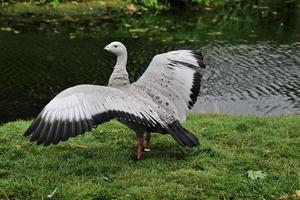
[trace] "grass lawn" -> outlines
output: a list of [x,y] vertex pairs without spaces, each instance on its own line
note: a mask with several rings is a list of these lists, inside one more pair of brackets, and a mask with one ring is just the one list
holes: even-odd
[[222,115],[194,115],[189,117],[184,126],[193,132],[200,138],[201,146],[193,149],[184,149],[178,146],[169,135],[154,135],[151,152],[145,154],[142,160],[138,162],[131,160],[130,156],[136,148],[135,134],[115,121],[103,125],[89,133],[58,145],[44,148],[31,143],[22,134],[29,125],[30,121],[23,121],[11,122],[0,126],[0,199],[46,199],[57,188],[56,192],[51,199],[214,199],[297,199],[295,191],[300,189],[300,116],[260,117],[249,116],[245,117]]

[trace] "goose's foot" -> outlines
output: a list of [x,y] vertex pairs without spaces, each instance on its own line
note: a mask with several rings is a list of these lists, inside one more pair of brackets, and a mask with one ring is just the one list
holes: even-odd
[[145,137],[146,143],[144,147],[144,151],[146,152],[150,152],[151,137],[151,132],[146,132]]

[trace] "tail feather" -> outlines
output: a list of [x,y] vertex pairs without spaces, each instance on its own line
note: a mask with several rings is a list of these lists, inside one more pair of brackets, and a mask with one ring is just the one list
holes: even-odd
[[178,122],[174,122],[170,124],[169,124],[167,128],[166,129],[176,141],[180,146],[187,147],[192,147],[197,146],[199,145],[199,141],[197,137],[193,134],[180,125],[180,123]]

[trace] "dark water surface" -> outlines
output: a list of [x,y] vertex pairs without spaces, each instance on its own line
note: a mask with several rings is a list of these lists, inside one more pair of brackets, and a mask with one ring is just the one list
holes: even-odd
[[0,32],[0,122],[19,119],[27,119],[35,117],[45,104],[60,91],[71,86],[85,83],[106,85],[116,58],[104,51],[102,47],[114,40],[119,40],[127,46],[129,53],[128,71],[131,81],[135,81],[144,71],[151,59],[155,54],[175,49],[201,49],[209,67],[203,81],[202,92],[193,111],[197,112],[268,115],[275,115],[291,113],[300,113],[300,36],[299,9],[297,10],[273,13],[264,17],[249,17],[235,19],[220,17],[216,19],[213,13],[206,15],[195,13],[178,17],[173,14],[160,16],[155,14],[148,16],[128,16],[117,19],[102,21],[95,18],[81,21],[77,19],[73,19],[62,22],[56,19],[52,20],[20,19],[1,17],[0,24],[2,28]]

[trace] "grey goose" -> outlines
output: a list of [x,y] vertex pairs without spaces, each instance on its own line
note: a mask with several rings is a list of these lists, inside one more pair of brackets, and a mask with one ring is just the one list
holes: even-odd
[[201,80],[206,66],[201,53],[196,51],[186,50],[180,50],[172,51],[154,56],[150,64],[142,76],[135,83],[130,83],[126,69],[127,57],[127,51],[125,46],[119,42],[113,42],[103,48],[117,56],[117,61],[109,80],[108,86],[91,85],[87,84],[74,86],[62,91],[47,104],[33,121],[24,134],[26,136],[31,136],[31,141],[36,141],[37,144],[46,146],[68,140],[69,138],[81,135],[92,130],[102,123],[115,119],[119,121],[131,129],[136,133],[138,145],[136,155],[137,160],[141,159],[142,151],[150,151],[150,141],[151,133],[155,132],[163,134],[170,134],[180,146],[187,147],[199,146],[198,138],[193,134],[180,125],[185,121],[188,114],[197,100],[200,90]]

